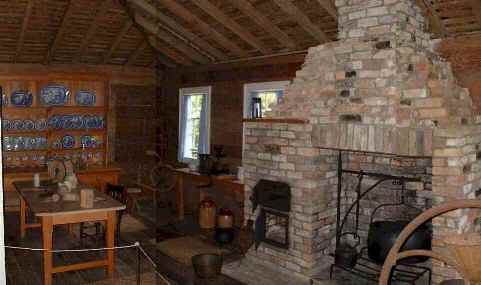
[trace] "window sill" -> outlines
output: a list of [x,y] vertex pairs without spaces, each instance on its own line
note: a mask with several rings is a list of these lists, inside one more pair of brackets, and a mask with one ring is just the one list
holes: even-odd
[[297,124],[308,124],[309,120],[308,119],[294,118],[258,118],[254,119],[250,118],[246,118],[242,120],[244,121],[242,122],[249,123],[278,123]]

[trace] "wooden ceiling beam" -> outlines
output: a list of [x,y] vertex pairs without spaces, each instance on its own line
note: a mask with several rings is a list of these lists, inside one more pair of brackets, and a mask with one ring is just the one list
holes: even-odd
[[265,16],[254,7],[249,1],[245,0],[231,0],[230,3],[235,6],[235,7],[246,15],[250,17],[254,22],[266,31],[271,34],[271,36],[286,47],[290,49],[295,49],[296,45],[294,41],[283,31],[273,23]]
[[240,57],[244,57],[249,56],[247,52],[241,48],[231,40],[227,38],[196,16],[191,12],[184,7],[175,0],[162,0],[161,4],[174,14],[190,24],[190,25],[195,26],[201,30],[205,35],[209,35],[211,37],[223,47],[234,54],[236,56]]
[[481,1],[479,0],[468,0],[471,7],[472,7],[472,11],[475,16],[477,21],[481,28]]
[[104,0],[104,1],[101,5],[96,11],[94,18],[92,21],[86,34],[82,39],[79,49],[77,53],[73,58],[73,62],[78,63],[83,55],[88,46],[89,43],[92,38],[97,30],[101,17],[105,15],[108,11],[111,6],[112,2],[111,0]]
[[34,6],[33,0],[28,0],[27,5],[25,12],[20,34],[19,39],[17,43],[16,50],[13,60],[15,63],[20,55],[24,44],[25,37],[25,34],[27,29],[32,12],[33,4]]
[[281,9],[285,13],[287,14],[293,19],[305,30],[314,38],[321,43],[329,42],[330,40],[324,32],[318,27],[298,8],[289,0],[273,0]]
[[207,0],[190,0],[194,3],[202,10],[213,18],[220,23],[233,32],[240,38],[259,51],[263,54],[269,54],[272,50],[264,45],[261,41],[257,38],[245,28],[242,27],[236,22],[230,18],[223,12],[214,5]]
[[200,51],[204,52],[216,60],[224,60],[228,59],[227,55],[223,52],[214,47],[204,40],[193,33],[186,29],[174,20],[158,10],[158,9],[148,3],[144,0],[127,0],[129,2],[157,19],[175,33],[184,38],[190,44],[197,47]]
[[53,42],[51,45],[49,50],[48,50],[44,60],[44,64],[49,64],[63,37],[63,35],[67,27],[68,22],[70,19],[75,10],[75,8],[71,1],[69,1],[67,5],[67,9],[63,16],[61,24],[56,34]]
[[[159,43],[158,37],[151,35],[149,37],[148,35],[148,40],[152,47],[171,60],[173,60],[176,64],[188,66],[192,66],[194,64],[191,60],[179,53],[175,50],[162,43]],[[167,64],[163,62],[162,57],[158,57],[159,61],[165,65],[169,67],[173,67],[173,64]]]
[[106,53],[103,58],[103,63],[105,63],[109,62],[112,55],[120,43],[122,39],[128,31],[129,31],[133,24],[133,22],[129,17],[123,24],[121,29],[117,34],[109,49]]
[[160,28],[159,25],[148,20],[136,12],[134,15],[135,22],[139,25],[149,33],[154,35],[166,42],[170,43],[174,47],[188,57],[194,61],[204,64],[210,62],[210,60],[186,43],[168,32]]
[[317,0],[318,2],[328,14],[336,20],[337,20],[337,10],[335,6],[331,0]]
[[147,46],[148,48],[148,43],[146,39],[144,37],[138,46],[135,50],[129,57],[126,63],[126,65],[133,65],[142,52],[144,51]]

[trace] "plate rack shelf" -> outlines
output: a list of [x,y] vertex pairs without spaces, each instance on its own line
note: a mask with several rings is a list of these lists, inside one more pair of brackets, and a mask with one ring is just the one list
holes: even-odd
[[[63,159],[70,159],[74,162],[85,167],[106,167],[108,163],[108,122],[109,82],[105,78],[94,76],[77,79],[67,76],[63,78],[60,74],[57,78],[50,76],[42,77],[36,76],[30,79],[23,76],[18,78],[12,77],[6,79],[0,78],[2,110],[2,121],[7,121],[2,124],[3,162],[4,168],[15,169],[44,167],[47,160],[54,158]],[[60,106],[46,106],[42,104],[41,95],[43,89],[52,86],[64,86],[68,92],[66,99]],[[49,122],[55,116],[65,121],[65,117],[74,116],[83,120],[94,118],[102,118],[104,122],[95,126],[87,125],[84,121],[79,125],[70,126],[60,123],[54,127]],[[32,94],[32,102],[30,106],[16,106],[12,104],[11,95],[16,92]],[[95,101],[89,106],[79,106],[76,98],[77,94],[86,91],[95,95]],[[10,123],[18,121],[30,123],[30,128],[22,127],[18,129]],[[44,120],[45,128],[37,127],[39,122]],[[30,122],[36,124],[33,129]]]

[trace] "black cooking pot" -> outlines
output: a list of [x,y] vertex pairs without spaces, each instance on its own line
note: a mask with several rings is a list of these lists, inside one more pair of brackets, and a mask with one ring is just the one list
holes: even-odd
[[348,268],[352,268],[356,265],[358,257],[358,253],[355,246],[352,246],[346,243],[340,243],[337,247],[335,251],[335,264],[339,266]]
[[[368,235],[368,255],[370,259],[379,264],[383,264],[390,250],[403,229],[410,221],[375,221],[370,224]],[[400,251],[418,249],[431,250],[431,232],[428,225],[420,225],[414,232],[405,243]],[[429,257],[419,256],[407,258],[402,260],[402,263],[416,263],[426,261]]]

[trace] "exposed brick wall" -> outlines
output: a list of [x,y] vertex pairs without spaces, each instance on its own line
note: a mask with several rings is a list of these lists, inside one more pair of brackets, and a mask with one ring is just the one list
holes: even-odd
[[114,149],[114,163],[124,169],[122,180],[135,180],[140,172],[143,180],[147,179],[148,175],[148,169],[155,163],[155,159],[144,154],[146,150],[156,150],[156,135],[159,124],[157,94],[157,90],[155,86],[142,86],[112,85],[111,90],[112,104],[115,121],[115,134],[112,142]]
[[261,66],[221,71],[178,74],[175,70],[167,73],[164,80],[161,98],[161,119],[167,127],[159,136],[159,140],[167,141],[167,151],[166,156],[169,161],[176,161],[177,157],[178,133],[178,100],[179,88],[212,85],[211,102],[211,145],[223,145],[227,156],[226,160],[232,168],[241,164],[242,150],[242,129],[243,107],[243,87],[244,83],[283,80],[291,80],[295,75],[295,71],[300,68],[300,63],[288,64]]

